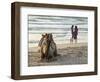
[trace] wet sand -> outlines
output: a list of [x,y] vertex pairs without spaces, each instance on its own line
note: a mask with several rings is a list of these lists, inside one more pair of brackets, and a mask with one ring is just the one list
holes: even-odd
[[87,47],[87,43],[79,43],[75,44],[57,44],[57,53],[60,55],[56,57],[51,61],[49,62],[43,61],[39,61],[41,60],[40,56],[41,57],[40,53],[38,52],[38,48],[37,47],[33,47],[29,48],[29,50],[28,54],[29,52],[28,57],[28,64],[29,68],[31,66],[41,66],[56,65],[72,65],[83,64],[87,64],[88,62],[87,63],[88,56],[87,51],[88,53]]

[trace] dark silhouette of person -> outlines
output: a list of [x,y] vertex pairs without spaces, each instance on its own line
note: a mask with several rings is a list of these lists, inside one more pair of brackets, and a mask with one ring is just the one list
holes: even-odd
[[74,33],[73,32],[74,36],[75,42],[77,42],[77,38],[78,32],[78,28],[79,27],[75,26]]
[[73,24],[71,28],[72,40],[74,38],[73,33],[74,30],[73,29],[74,25]]

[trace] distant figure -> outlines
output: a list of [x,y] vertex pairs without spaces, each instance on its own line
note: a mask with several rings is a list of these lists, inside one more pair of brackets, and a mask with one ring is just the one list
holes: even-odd
[[70,43],[74,43],[73,42],[74,39],[76,44],[77,43],[77,39],[78,31],[78,27],[76,25],[74,29],[74,25],[72,25],[71,30],[72,37],[70,39]]
[[78,32],[78,28],[79,27],[75,26],[74,33],[73,31],[75,43],[77,43],[77,38]]
[[73,24],[71,28],[72,40],[73,38],[73,30],[74,32],[73,28],[74,26]]
[[73,43],[74,36],[73,32],[74,34],[73,30],[74,32],[74,27],[73,29],[74,25],[72,25],[71,28],[71,35],[72,35],[70,39],[70,43]]

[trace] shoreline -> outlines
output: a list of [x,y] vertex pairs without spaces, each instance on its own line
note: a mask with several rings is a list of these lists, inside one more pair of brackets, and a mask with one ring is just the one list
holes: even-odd
[[[71,47],[77,47],[88,46],[88,43],[67,43],[65,44],[56,44],[58,50],[59,49]],[[36,47],[32,47],[28,48],[28,52],[38,52],[38,46]]]

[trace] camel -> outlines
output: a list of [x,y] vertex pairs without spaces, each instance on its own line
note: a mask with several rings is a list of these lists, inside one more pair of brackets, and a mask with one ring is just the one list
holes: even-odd
[[40,41],[39,40],[39,45],[41,57],[41,60],[45,60],[44,59],[48,61],[53,58],[57,56],[57,49],[56,44],[53,39],[53,37],[51,33],[47,34],[47,32],[44,36],[43,34],[42,37]]

